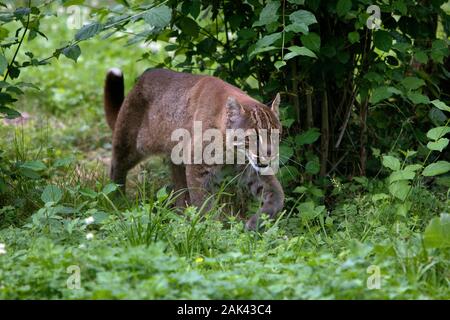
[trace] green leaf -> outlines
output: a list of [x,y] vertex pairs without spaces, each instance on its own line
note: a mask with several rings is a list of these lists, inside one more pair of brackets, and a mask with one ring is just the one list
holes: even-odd
[[90,198],[95,199],[98,195],[94,190],[87,188],[80,190],[80,194],[86,196]]
[[268,35],[267,35],[260,39],[256,42],[256,48],[263,48],[271,45],[280,39],[281,39],[282,35],[282,33],[280,32],[272,34]]
[[370,102],[371,104],[375,104],[381,101],[391,97],[395,92],[392,89],[391,91],[391,87],[383,86],[382,86],[374,89],[372,94],[370,98]]
[[111,183],[107,185],[103,188],[102,193],[106,195],[107,195],[117,190],[118,188],[117,184]]
[[344,16],[350,11],[352,7],[352,3],[351,0],[339,0],[336,6],[336,12],[340,17]]
[[46,169],[47,168],[45,164],[41,161],[28,161],[30,162],[26,162],[20,165],[21,168],[26,168],[35,171],[41,171]]
[[392,183],[398,181],[406,180],[410,180],[414,179],[415,175],[414,171],[403,169],[405,170],[401,170],[395,171],[389,176],[389,183]]
[[198,24],[193,19],[186,17],[182,17],[178,23],[178,24],[182,31],[186,34],[193,37],[197,37],[200,29],[199,28]]
[[279,8],[281,3],[278,1],[271,1],[266,4],[266,5],[262,10],[260,14],[259,20],[254,23],[252,27],[260,26],[264,26],[277,21],[278,20],[278,16],[277,12]]
[[446,213],[442,213],[440,217],[436,217],[431,220],[426,228],[424,232],[424,245],[428,248],[446,248],[450,247],[450,214]]
[[314,160],[307,162],[305,169],[306,173],[313,175],[318,174],[320,170],[320,165],[318,161]]
[[290,31],[298,33],[302,33],[307,34],[309,31],[309,25],[316,23],[317,23],[317,21],[315,17],[311,12],[303,10],[299,10],[290,14],[289,17],[291,24],[286,27],[285,31],[288,32]]
[[414,56],[415,60],[416,60],[420,63],[425,64],[428,62],[428,57],[426,53],[427,52],[421,51],[417,51]]
[[410,165],[407,165],[404,169],[404,170],[411,171],[415,172],[416,171],[422,168],[422,165],[418,164],[414,164]]
[[301,146],[307,144],[311,144],[315,142],[320,136],[321,135],[318,129],[316,128],[312,128],[307,131],[301,134],[296,136],[295,140],[297,145]]
[[407,89],[410,90],[415,90],[426,84],[425,83],[424,80],[421,79],[416,77],[406,77],[401,81],[401,85]]
[[7,107],[1,106],[0,107],[0,114],[2,114],[6,115],[6,119],[15,119],[22,116],[21,115],[18,111],[17,111],[13,109]]
[[436,127],[432,129],[430,129],[427,133],[427,137],[432,140],[436,141],[441,138],[445,136],[446,134],[450,132],[450,127],[442,126],[438,127]]
[[429,98],[426,96],[420,93],[412,92],[408,92],[407,95],[408,99],[415,104],[429,104],[430,102]]
[[279,32],[273,34],[267,35],[257,41],[255,45],[249,48],[249,58],[252,59],[256,54],[277,49],[279,48],[271,45],[282,38],[282,34],[283,33]]
[[348,39],[352,45],[353,44],[356,43],[360,41],[360,36],[358,32],[357,31],[353,31],[348,34]]
[[394,171],[396,171],[400,170],[400,165],[401,167],[400,161],[396,158],[392,156],[383,156],[383,158],[382,162],[383,166],[388,168]]
[[377,48],[383,51],[387,52],[391,49],[392,45],[392,37],[388,32],[383,30],[379,30],[374,33],[373,41],[376,48]]
[[83,26],[76,34],[75,37],[76,42],[77,41],[81,41],[89,39],[93,37],[102,31],[103,27],[100,23],[96,22],[93,23],[88,25]]
[[85,0],[63,0],[63,5],[64,7],[68,7],[74,5],[80,5],[84,4]]
[[8,65],[8,62],[3,54],[0,53],[0,75],[3,75],[7,69]]
[[161,202],[167,199],[169,195],[165,187],[164,187],[160,189],[159,189],[156,195],[156,199],[157,198],[159,202]]
[[279,149],[280,156],[280,160],[284,162],[285,162],[292,157],[294,153],[293,148],[285,144],[282,144]]
[[390,193],[395,197],[403,201],[405,200],[408,195],[411,188],[411,187],[408,181],[404,180],[400,181],[397,181],[390,184],[389,189]]
[[450,163],[446,161],[438,161],[429,165],[423,170],[422,175],[427,177],[434,176],[446,173],[450,170]]
[[164,28],[169,25],[172,17],[172,13],[171,9],[167,6],[166,5],[162,5],[162,6],[151,8],[144,16],[144,21],[148,24],[153,27],[158,31]]
[[316,54],[312,51],[306,47],[292,46],[288,48],[291,52],[287,53],[284,57],[284,60],[288,60],[296,56],[306,56],[314,58],[317,58]]
[[52,202],[57,203],[61,200],[62,196],[62,192],[57,186],[53,185],[48,185],[44,190],[41,196],[41,200],[45,203],[47,203]]
[[449,139],[445,138],[441,138],[436,141],[430,142],[427,144],[427,148],[431,150],[436,151],[442,152],[444,148],[446,148],[449,143]]
[[315,218],[325,211],[325,207],[323,206],[315,206],[314,202],[310,201],[299,204],[297,207],[298,212],[299,210],[300,216],[301,218],[305,220],[311,220]]
[[76,63],[77,61],[77,60],[81,54],[81,50],[79,46],[77,45],[71,45],[63,50],[62,52],[66,57],[75,61]]
[[276,68],[278,70],[287,64],[286,63],[285,61],[276,61],[274,64],[274,65]]
[[315,33],[312,32],[301,36],[301,40],[304,46],[313,51],[318,52],[319,52],[321,44],[321,40],[319,35]]
[[430,102],[437,108],[443,111],[447,111],[450,112],[450,107],[448,106],[443,102],[437,99]]

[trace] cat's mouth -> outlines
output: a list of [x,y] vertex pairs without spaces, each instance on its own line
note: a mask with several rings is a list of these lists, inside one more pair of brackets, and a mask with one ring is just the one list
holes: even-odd
[[259,161],[261,159],[257,156],[254,156],[250,154],[246,154],[247,158],[248,159],[251,166],[258,172],[269,167],[270,165],[270,163],[263,163]]

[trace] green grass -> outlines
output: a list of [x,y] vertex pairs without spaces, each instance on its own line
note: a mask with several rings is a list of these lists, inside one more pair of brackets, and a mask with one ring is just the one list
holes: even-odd
[[[104,121],[101,100],[102,84],[105,71],[112,66],[124,66],[128,89],[140,71],[148,67],[144,62],[134,63],[141,55],[135,48],[122,48],[123,42],[99,41],[83,43],[83,58],[77,65],[64,58],[46,67],[29,70],[22,80],[37,82],[41,88],[40,92],[28,92],[18,105],[20,111],[27,111],[32,119],[21,126],[0,125],[2,175],[7,174],[7,183],[0,194],[0,243],[5,245],[5,252],[0,254],[0,299],[96,298],[163,299],[335,299],[427,299],[450,299],[449,247],[427,246],[424,240],[424,232],[430,220],[449,210],[450,204],[445,190],[433,189],[417,184],[413,189],[411,209],[404,215],[399,215],[392,198],[378,195],[388,193],[385,181],[334,182],[332,194],[335,201],[328,211],[315,204],[318,216],[307,220],[296,207],[300,197],[315,199],[307,194],[287,192],[286,210],[276,222],[265,221],[265,229],[258,233],[245,232],[243,219],[235,212],[227,212],[218,205],[207,215],[201,216],[195,208],[188,208],[182,213],[174,211],[171,206],[173,196],[167,189],[169,175],[164,161],[156,158],[135,169],[130,175],[127,201],[121,202],[110,199],[114,186],[109,184],[107,169],[111,149],[110,140],[111,134]],[[380,289],[369,289],[366,282],[372,278],[371,266],[380,269]],[[70,289],[74,274],[73,265],[80,270],[80,289]],[[40,52],[44,57],[47,48],[31,44],[33,52]],[[89,224],[84,219],[94,217],[94,222]],[[228,187],[224,192],[233,193],[233,189]]]

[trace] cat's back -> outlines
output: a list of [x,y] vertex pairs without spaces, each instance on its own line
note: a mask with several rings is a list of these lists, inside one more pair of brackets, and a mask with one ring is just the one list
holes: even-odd
[[161,99],[170,101],[182,99],[186,97],[190,89],[194,86],[205,76],[179,72],[165,69],[147,69],[141,76],[138,81],[137,85],[142,91],[146,95],[153,99]]

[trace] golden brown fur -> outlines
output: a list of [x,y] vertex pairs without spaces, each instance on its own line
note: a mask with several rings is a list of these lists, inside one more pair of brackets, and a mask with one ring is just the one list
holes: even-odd
[[[155,69],[144,73],[124,100],[123,93],[123,77],[118,70],[110,71],[107,76],[105,86],[105,109],[107,122],[113,131],[113,152],[111,166],[111,177],[114,182],[125,186],[127,172],[139,162],[150,155],[162,154],[169,155],[177,142],[171,140],[171,135],[174,130],[182,128],[192,131],[193,121],[202,121],[203,130],[214,128],[219,129],[224,135],[227,128],[240,128],[245,129],[257,127],[282,128],[278,119],[279,96],[272,105],[272,109],[250,97],[243,91],[215,77],[175,72],[161,69]],[[190,191],[177,201],[179,205],[189,203],[200,207],[205,200],[210,189],[207,184],[222,166],[194,165],[172,165],[172,173],[176,190],[186,188]],[[283,208],[284,196],[281,186],[275,176],[260,176],[250,172],[248,186],[254,195],[263,197],[263,205],[261,211],[273,217]],[[250,228],[255,228],[259,215],[257,213],[246,225]]]

